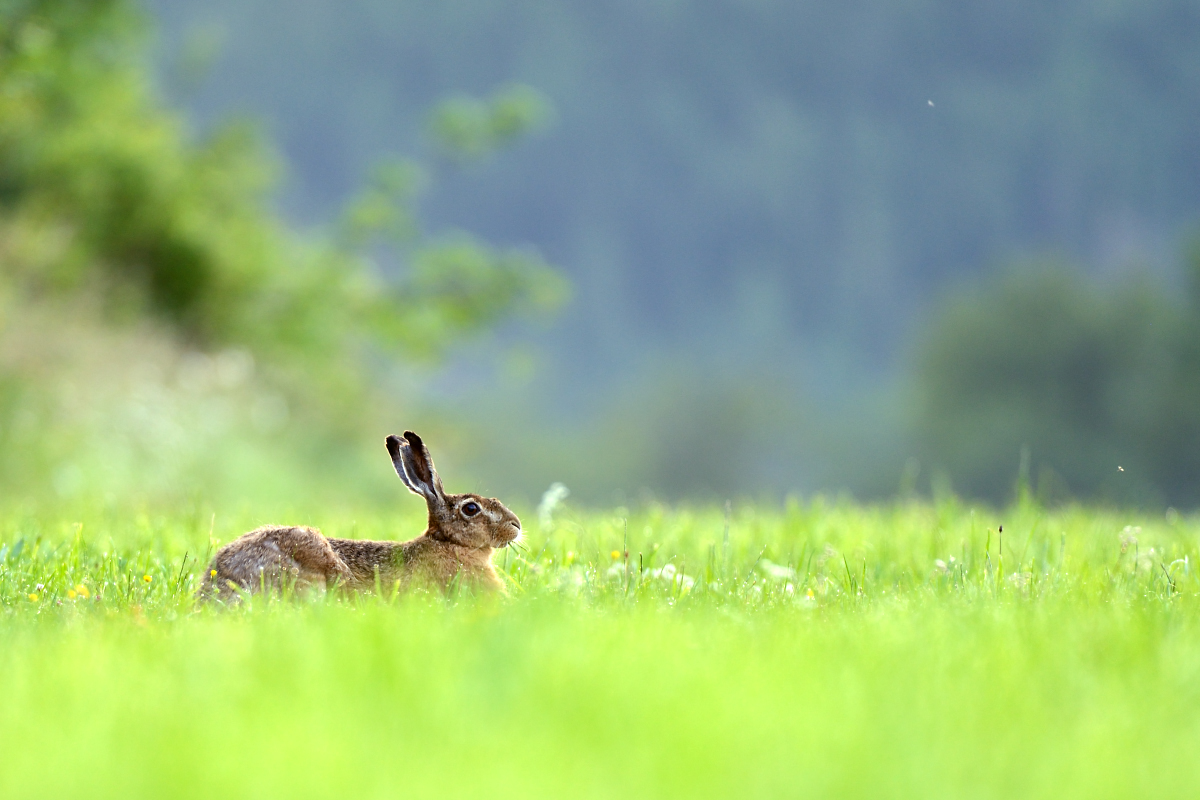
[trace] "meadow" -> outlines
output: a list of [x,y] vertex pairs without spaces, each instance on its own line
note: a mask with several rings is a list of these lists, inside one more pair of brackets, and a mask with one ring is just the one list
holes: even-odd
[[1197,614],[1199,519],[1187,515],[1019,504],[1001,512],[952,500],[869,506],[834,500],[559,511],[551,520],[519,508],[529,538],[495,557],[511,588],[507,598],[454,595],[314,595],[289,601],[257,597],[235,609],[197,608],[192,598],[208,553],[245,530],[267,521],[314,523],[331,535],[406,539],[422,528],[420,501],[407,498],[402,508],[219,510],[197,503],[169,509],[109,502],[3,507],[0,521],[0,797],[351,797],[560,796],[583,797],[1126,797],[1187,795],[1200,779],[1200,618]]

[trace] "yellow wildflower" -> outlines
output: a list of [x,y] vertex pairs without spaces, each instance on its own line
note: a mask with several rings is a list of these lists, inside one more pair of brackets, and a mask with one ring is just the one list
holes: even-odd
[[76,598],[76,592],[73,590],[68,590],[67,593],[67,598],[72,600]]
[[75,586],[74,590],[78,596],[82,597],[86,599],[90,596],[90,591],[84,584],[80,583]]
[[143,581],[147,582],[145,583],[149,583],[152,581],[152,577],[148,574],[147,574],[143,576]]
[[38,595],[35,593],[29,593],[27,598],[31,601],[36,602],[38,599]]
[[617,550],[613,550],[611,553],[611,557],[613,560],[617,560],[621,557],[621,553]]
[[214,569],[210,571],[210,576],[211,578],[215,578],[217,574],[217,570]]

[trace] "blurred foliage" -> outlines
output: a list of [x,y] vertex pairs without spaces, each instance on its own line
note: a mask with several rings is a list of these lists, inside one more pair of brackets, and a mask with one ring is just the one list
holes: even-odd
[[[337,442],[396,400],[380,395],[379,367],[399,357],[434,359],[461,340],[517,312],[545,312],[565,299],[565,283],[536,253],[497,249],[462,233],[437,238],[424,234],[413,210],[423,181],[419,165],[388,162],[350,203],[334,236],[303,234],[282,223],[270,207],[278,161],[249,125],[229,124],[198,140],[155,97],[144,52],[144,23],[133,4],[116,0],[30,0],[0,3],[0,438],[11,448],[0,462],[0,476],[29,485],[69,460],[81,475],[85,438],[106,461],[127,450],[128,483],[187,450],[219,449],[208,424],[231,415],[241,421],[219,426],[231,445],[300,427],[329,464]],[[138,410],[190,430],[170,447],[156,437],[157,460],[138,448],[113,447],[119,417]],[[523,131],[521,93],[492,102],[496,146]],[[129,419],[128,436],[154,438],[154,425]],[[206,454],[212,472],[230,471],[215,452]],[[91,472],[111,484],[121,468]],[[182,486],[205,483],[166,469]],[[164,402],[138,400],[147,390]],[[296,463],[317,463],[316,451]],[[241,477],[270,471],[262,464]]]
[[475,160],[494,152],[530,132],[543,128],[552,119],[552,106],[545,96],[528,86],[516,85],[499,90],[488,100],[482,101],[466,96],[456,96],[440,102],[431,116],[430,131],[439,150],[445,157],[459,161]]
[[[102,288],[124,304],[137,300],[199,346],[236,342],[271,348],[297,348],[306,356],[368,337],[387,347],[420,342],[426,349],[442,349],[452,335],[493,322],[531,293],[539,305],[552,301],[535,285],[551,276],[541,261],[493,251],[480,244],[418,251],[416,261],[433,262],[454,272],[453,281],[430,280],[428,267],[416,270],[417,298],[405,294],[403,282],[388,282],[361,247],[376,235],[412,243],[419,235],[410,209],[416,180],[392,166],[353,203],[347,216],[356,234],[338,241],[360,247],[339,248],[302,240],[273,217],[267,201],[275,160],[244,126],[228,127],[196,145],[189,141],[177,116],[158,107],[150,93],[134,15],[124,2],[79,3],[45,0],[6,5],[0,56],[0,191],[6,218],[21,226],[23,236],[53,239],[57,249],[22,259],[19,252],[6,259],[9,273],[35,294]],[[492,289],[497,282],[507,287],[482,314],[479,301],[465,313],[456,300]],[[413,313],[427,301],[442,312],[432,327],[428,309]]]
[[[1146,280],[1100,283],[1060,263],[1031,264],[948,299],[935,313],[917,355],[917,433],[928,460],[948,475],[957,490],[999,501],[1010,498],[1016,476],[1019,491],[1032,491],[1051,501],[1070,495],[1090,495],[1122,503],[1166,503],[1195,507],[1200,498],[1200,294],[1194,290],[1181,298]],[[1189,277],[1200,278],[1200,258],[1191,257]]]

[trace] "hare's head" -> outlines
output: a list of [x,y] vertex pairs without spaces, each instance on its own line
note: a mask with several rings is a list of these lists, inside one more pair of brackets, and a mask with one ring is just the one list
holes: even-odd
[[473,494],[446,494],[428,451],[420,437],[408,430],[402,438],[390,434],[386,440],[387,448],[397,473],[408,488],[425,499],[428,507],[428,533],[432,538],[471,548],[502,547],[516,540],[522,534],[519,518],[498,500]]

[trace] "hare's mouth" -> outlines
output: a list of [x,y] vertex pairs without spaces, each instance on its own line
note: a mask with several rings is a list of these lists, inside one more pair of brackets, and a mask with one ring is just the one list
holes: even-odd
[[518,525],[510,524],[502,531],[502,542],[501,546],[507,546],[516,544],[519,545],[523,535],[522,529]]

